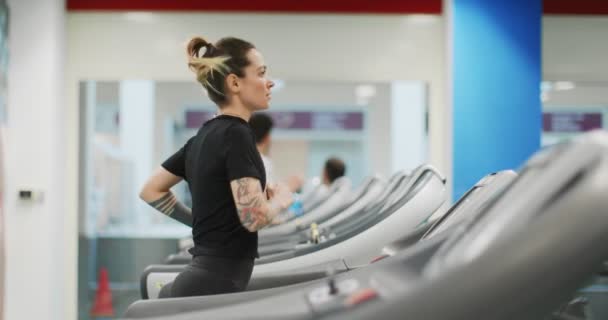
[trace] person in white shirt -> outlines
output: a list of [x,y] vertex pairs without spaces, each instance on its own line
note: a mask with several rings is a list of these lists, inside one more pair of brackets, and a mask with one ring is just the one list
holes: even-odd
[[249,123],[254,134],[257,148],[262,158],[266,173],[267,183],[276,183],[273,175],[272,166],[272,162],[269,157],[269,153],[271,145],[271,131],[274,125],[272,118],[264,113],[254,113],[249,120]]
[[[256,141],[256,145],[264,164],[268,184],[272,185],[278,182],[273,173],[273,167],[272,160],[269,155],[272,142],[271,137],[271,133],[274,123],[271,117],[265,113],[254,113],[249,120],[250,127],[252,128]],[[296,175],[291,176],[284,182],[291,191],[294,192],[300,189],[303,183],[303,178]]]

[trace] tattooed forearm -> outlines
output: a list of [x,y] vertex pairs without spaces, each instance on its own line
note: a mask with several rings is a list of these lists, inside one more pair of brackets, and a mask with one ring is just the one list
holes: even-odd
[[166,215],[188,226],[192,227],[192,213],[190,208],[188,208],[176,199],[172,192],[165,193],[165,195],[158,199],[147,203],[154,208]]
[[254,232],[272,223],[273,219],[281,209],[271,201],[267,201],[265,193],[261,189],[260,183],[257,179],[249,178],[242,178],[232,182],[233,193],[238,214],[243,226],[250,231]]
[[237,205],[247,206],[260,205],[259,193],[260,194],[261,187],[255,185],[254,183],[258,182],[250,178],[243,178],[236,181],[238,186],[237,191],[236,197]]

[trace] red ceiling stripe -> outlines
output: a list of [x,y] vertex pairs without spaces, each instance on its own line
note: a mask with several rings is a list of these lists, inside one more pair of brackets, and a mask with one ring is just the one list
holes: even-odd
[[608,15],[608,0],[543,0],[543,10],[545,14],[591,15]]
[[[198,11],[221,12],[275,12],[298,13],[368,13],[411,14],[420,13],[429,14],[442,14],[442,0],[332,0],[232,0],[226,1],[216,0],[212,1],[208,0],[66,0],[67,10],[104,11]],[[543,10],[545,14],[598,15],[608,15],[608,0],[543,0]]]
[[241,11],[303,13],[376,13],[399,14],[442,14],[442,0],[330,0],[230,0],[226,1],[216,0],[211,1],[207,0],[67,0],[67,10],[134,11],[220,11],[237,12]]

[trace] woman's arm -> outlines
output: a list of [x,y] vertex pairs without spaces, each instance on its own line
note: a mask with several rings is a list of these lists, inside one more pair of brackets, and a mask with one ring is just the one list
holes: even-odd
[[192,214],[191,209],[180,202],[170,190],[173,186],[180,182],[182,178],[171,173],[162,167],[160,167],[148,180],[143,187],[140,193],[140,198],[157,210],[166,215],[188,226],[192,227]]
[[267,193],[263,191],[259,180],[255,178],[247,177],[231,181],[231,188],[240,221],[245,228],[251,232],[255,232],[271,224],[276,216],[290,205],[292,201],[291,193],[285,188],[281,187],[274,189],[270,199],[267,198]]

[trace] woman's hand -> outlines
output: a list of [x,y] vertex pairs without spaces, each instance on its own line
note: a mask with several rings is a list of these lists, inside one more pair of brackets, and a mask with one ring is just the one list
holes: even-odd
[[147,181],[141,190],[140,194],[140,198],[157,210],[166,215],[188,226],[192,227],[192,214],[191,209],[182,204],[169,189],[180,182],[182,178],[173,174],[162,167],[159,167],[156,171]]
[[281,210],[287,209],[294,201],[292,193],[286,185],[282,184],[272,184],[274,185],[267,186],[266,193],[268,200],[274,203],[279,206]]
[[273,198],[275,193],[276,184],[268,184],[266,187],[266,194],[267,200],[269,200]]

